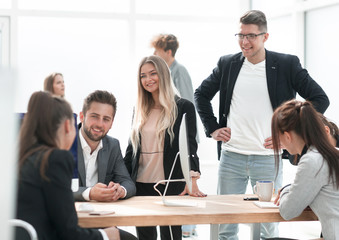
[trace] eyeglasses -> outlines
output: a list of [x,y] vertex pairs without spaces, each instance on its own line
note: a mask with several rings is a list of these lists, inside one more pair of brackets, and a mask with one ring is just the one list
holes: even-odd
[[261,32],[263,33],[255,34],[252,33],[248,34],[235,34],[235,35],[239,41],[241,41],[246,37],[248,41],[253,41],[257,38],[255,37],[266,34],[266,32]]

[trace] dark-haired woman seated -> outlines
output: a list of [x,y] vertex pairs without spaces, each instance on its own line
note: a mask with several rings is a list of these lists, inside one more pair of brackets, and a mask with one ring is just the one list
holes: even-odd
[[325,239],[339,239],[339,150],[333,147],[333,143],[330,142],[321,119],[310,102],[304,102],[292,100],[285,103],[275,110],[272,119],[272,134],[274,149],[277,159],[280,149],[280,143],[292,154],[299,154],[301,157],[298,163],[298,167],[294,182],[280,190],[280,194],[275,202],[280,205],[279,209],[282,217],[287,220],[298,217],[308,205],[318,217],[322,227],[322,232]]
[[[112,240],[127,239],[120,236],[119,228],[113,227],[103,229],[85,229],[78,226],[78,220],[71,188],[71,184],[74,162],[73,158],[69,150],[74,140],[76,132],[75,131],[73,112],[69,104],[64,99],[57,97],[53,97],[49,92],[35,92],[31,97],[28,105],[28,109],[26,113],[21,127],[19,145],[19,176],[17,206],[17,218],[25,221],[31,224],[37,232],[39,240],[78,240],[83,239],[92,240],[107,239]],[[29,235],[19,228],[16,231],[16,239],[20,240],[29,239]],[[134,238],[126,238],[129,239],[137,239],[131,235]]]

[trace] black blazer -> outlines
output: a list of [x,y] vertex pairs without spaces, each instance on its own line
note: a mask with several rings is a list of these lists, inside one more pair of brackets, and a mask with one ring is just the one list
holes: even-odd
[[[197,143],[195,138],[197,129],[196,128],[196,118],[195,109],[193,103],[187,100],[182,98],[178,98],[176,102],[178,110],[178,115],[174,125],[173,131],[175,136],[171,145],[170,142],[170,137],[168,133],[165,134],[164,147],[163,159],[164,163],[164,171],[165,179],[168,179],[170,171],[174,162],[175,157],[179,150],[179,131],[182,119],[184,113],[186,113],[186,121],[190,153],[190,160],[191,170],[200,172],[199,165],[199,159],[197,155]],[[139,148],[135,157],[133,157],[133,151],[131,143],[129,142],[124,159],[127,168],[134,182],[136,182],[139,164],[140,148]],[[171,182],[169,186],[167,191],[168,195],[175,195],[179,194],[184,190],[185,184],[184,182]],[[179,157],[178,158],[173,171],[171,179],[182,179],[183,175],[180,164]]]
[[[266,67],[267,85],[270,99],[273,110],[284,102],[295,98],[297,93],[303,98],[312,102],[317,111],[323,113],[329,105],[329,99],[321,87],[311,78],[306,69],[303,69],[297,56],[273,52],[266,50]],[[227,55],[220,58],[217,66],[209,77],[202,82],[200,86],[196,89],[194,96],[197,110],[203,123],[206,136],[211,138],[210,134],[219,128],[227,126],[227,117],[229,112],[234,86],[243,63],[245,59],[241,52],[233,55]],[[211,101],[215,95],[219,91],[219,118],[218,122],[213,112]],[[218,152],[220,156],[220,150],[221,142],[218,142]]]
[[[99,150],[97,157],[98,169],[98,182],[108,185],[110,181],[118,183],[126,189],[127,193],[125,199],[129,198],[135,195],[136,191],[136,187],[129,174],[124,163],[123,158],[121,153],[120,144],[118,140],[109,136],[105,136],[102,140],[103,148]],[[86,172],[84,160],[83,151],[79,135],[77,141],[78,147],[77,153],[78,157],[78,165],[79,187],[78,191],[74,193],[74,198],[78,201],[84,201],[82,194],[87,188],[86,183]],[[79,134],[81,134],[80,129],[79,130]],[[78,125],[81,126],[81,124]]]
[[[48,181],[41,178],[40,169],[41,159],[38,152],[29,157],[20,170],[18,187],[17,210],[17,218],[28,222],[33,225],[38,234],[39,240],[80,240],[84,239],[93,240],[102,240],[102,235],[98,230],[90,229],[85,229],[78,226],[78,220],[75,208],[71,185],[74,162],[73,157],[69,151],[59,150],[53,150],[48,160],[48,164],[46,170],[46,174]],[[16,239],[21,240],[29,238],[23,229],[17,227],[16,235]]]

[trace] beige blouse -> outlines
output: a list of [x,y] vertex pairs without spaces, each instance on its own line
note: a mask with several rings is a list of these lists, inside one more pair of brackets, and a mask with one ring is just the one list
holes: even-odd
[[155,183],[166,178],[164,176],[163,159],[163,153],[164,141],[159,145],[156,139],[156,125],[161,113],[161,109],[152,109],[149,117],[142,129],[141,134],[141,149],[139,161],[139,165],[137,177],[137,182],[146,183]]

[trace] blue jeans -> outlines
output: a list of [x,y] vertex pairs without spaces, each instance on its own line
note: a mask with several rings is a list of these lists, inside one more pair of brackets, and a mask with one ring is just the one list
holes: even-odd
[[[235,194],[245,194],[249,179],[253,188],[258,180],[274,180],[275,192],[276,192],[281,188],[282,182],[282,162],[280,158],[279,172],[276,179],[275,159],[273,155],[244,155],[223,150],[221,154],[218,177],[218,195]],[[237,240],[238,224],[221,224],[219,227],[219,240]],[[261,237],[266,238],[279,236],[278,227],[278,223],[263,223],[261,229]]]

